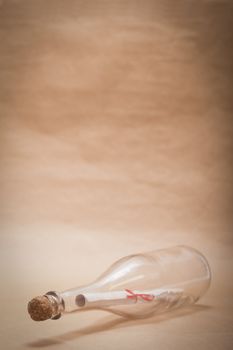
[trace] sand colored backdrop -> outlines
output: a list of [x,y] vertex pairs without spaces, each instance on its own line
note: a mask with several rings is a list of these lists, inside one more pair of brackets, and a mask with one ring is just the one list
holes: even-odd
[[[232,291],[233,244],[232,201],[232,142],[233,6],[231,1],[155,0],[140,1],[10,0],[0,2],[0,120],[1,194],[0,227],[1,311],[1,348],[6,349],[135,349],[198,349],[227,350],[232,348]],[[126,321],[102,312],[67,316],[58,321],[35,323],[27,316],[26,307],[28,300],[51,289],[61,290],[91,281],[115,260],[124,255],[177,244],[188,244],[202,251],[208,259],[213,271],[212,288],[198,305],[190,309],[141,321]]]

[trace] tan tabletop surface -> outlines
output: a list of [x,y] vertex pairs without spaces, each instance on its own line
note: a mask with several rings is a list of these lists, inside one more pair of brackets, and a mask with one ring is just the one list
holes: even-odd
[[[182,0],[138,1],[10,0],[0,2],[0,78],[1,202],[0,241],[1,297],[0,346],[2,350],[43,348],[48,349],[168,349],[231,350],[233,345],[232,274],[233,263],[232,206],[232,91],[233,33],[232,26],[233,12],[232,1]],[[175,245],[187,244],[201,250],[209,260],[213,273],[212,285],[205,297],[193,307],[139,321],[128,321],[100,311],[64,316],[60,320],[37,323],[30,319],[26,310],[28,300],[49,290],[61,290],[91,282],[115,260],[129,254]]]

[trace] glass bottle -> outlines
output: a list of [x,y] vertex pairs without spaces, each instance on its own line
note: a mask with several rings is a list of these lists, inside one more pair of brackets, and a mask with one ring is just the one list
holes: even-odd
[[147,317],[157,312],[162,312],[185,305],[192,304],[196,302],[207,290],[210,284],[211,278],[211,274],[209,265],[206,259],[201,253],[194,249],[186,246],[176,246],[171,248],[154,251],[141,254],[136,254],[125,257],[116,262],[92,284],[67,290],[62,292],[51,291],[40,297],[34,298],[28,305],[28,310],[31,316],[35,320],[56,319],[60,318],[62,314],[74,312],[79,312],[96,309],[105,310],[118,315],[126,317],[140,318]]

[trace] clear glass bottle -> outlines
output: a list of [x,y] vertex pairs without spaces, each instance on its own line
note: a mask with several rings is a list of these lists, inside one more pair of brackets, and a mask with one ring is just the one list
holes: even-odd
[[[177,246],[174,247],[141,254],[130,255],[121,259],[116,262],[92,284],[67,290],[59,293],[54,291],[46,293],[43,297],[50,310],[50,312],[39,319],[33,316],[32,308],[32,300],[29,304],[28,309],[31,316],[34,320],[54,319],[58,319],[63,313],[78,312],[95,309],[105,310],[122,316],[140,318],[147,317],[157,312],[161,312],[184,305],[195,303],[207,290],[210,284],[211,278],[211,274],[209,265],[206,259],[201,253],[194,249],[186,246]],[[41,307],[39,301],[36,308]],[[37,309],[37,315],[42,311]]]

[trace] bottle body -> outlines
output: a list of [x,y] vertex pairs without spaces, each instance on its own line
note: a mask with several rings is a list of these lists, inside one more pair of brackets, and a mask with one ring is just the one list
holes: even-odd
[[[96,309],[100,309],[104,310],[127,317],[146,317],[158,312],[162,312],[183,305],[195,303],[206,291],[210,285],[211,275],[209,266],[207,261],[203,255],[194,249],[184,246],[177,246],[171,248],[159,250],[142,254],[131,255],[121,259],[115,263],[93,283],[89,285],[68,290],[60,293],[50,292],[46,294],[49,298],[53,297],[59,299],[60,306],[59,313],[63,313]],[[57,313],[54,318],[59,318]]]

